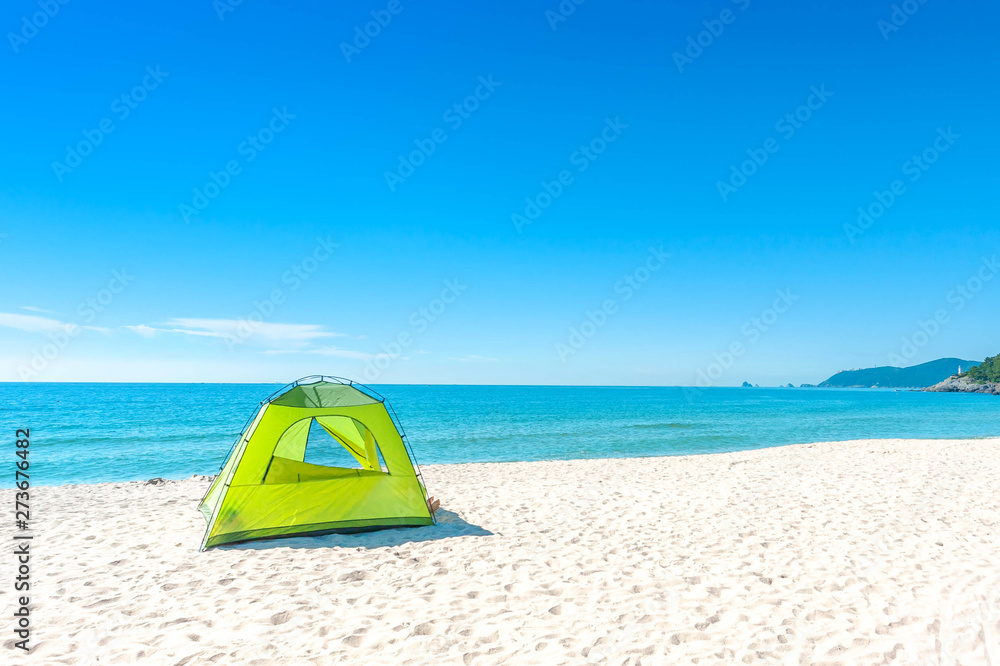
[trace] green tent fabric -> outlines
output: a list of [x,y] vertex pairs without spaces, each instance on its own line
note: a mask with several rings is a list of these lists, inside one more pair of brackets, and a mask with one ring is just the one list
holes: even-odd
[[[384,527],[432,525],[435,518],[428,509],[424,484],[384,400],[368,388],[339,378],[311,377],[301,379],[263,402],[245,428],[199,507],[208,524],[202,548],[262,538],[308,535]],[[306,462],[311,428],[314,424],[353,457],[359,467],[334,467]]]

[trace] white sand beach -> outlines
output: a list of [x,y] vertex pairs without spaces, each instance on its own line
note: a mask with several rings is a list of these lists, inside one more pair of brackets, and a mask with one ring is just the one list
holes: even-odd
[[[10,628],[4,628],[4,655],[25,664],[331,664],[588,664],[1000,664],[1000,440],[870,440],[789,446],[756,451],[698,456],[423,467],[426,482],[445,507],[437,527],[278,540],[197,552],[206,525],[196,506],[207,485],[205,478],[151,485],[142,482],[33,488],[33,653],[16,655]],[[0,595],[11,628],[13,557],[7,557]],[[3,490],[4,506],[13,506],[12,490]],[[12,528],[4,524],[4,539],[11,544]]]

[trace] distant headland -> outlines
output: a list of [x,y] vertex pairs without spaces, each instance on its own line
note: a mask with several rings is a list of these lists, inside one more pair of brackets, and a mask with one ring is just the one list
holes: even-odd
[[989,393],[995,395],[1000,395],[1000,355],[986,358],[983,363],[977,365],[964,372],[953,375],[923,390],[934,392],[966,392]]
[[[1000,355],[988,357],[982,362],[952,358],[944,358],[909,367],[882,366],[841,371],[816,386],[820,388],[888,388],[922,390],[933,392],[970,392],[1000,395]],[[802,388],[815,386],[808,384],[801,384]],[[744,388],[751,385],[744,381]],[[786,386],[792,388],[792,383]]]
[[905,368],[891,366],[884,366],[862,369],[840,371],[819,385],[819,387],[858,388],[923,388],[932,386],[964,371],[979,365],[977,361],[964,360],[956,358],[944,358]]

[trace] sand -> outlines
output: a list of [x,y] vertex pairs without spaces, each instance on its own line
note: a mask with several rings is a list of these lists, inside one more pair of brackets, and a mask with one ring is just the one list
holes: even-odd
[[[426,482],[447,508],[438,527],[271,541],[198,553],[205,522],[195,508],[208,483],[203,478],[155,485],[132,483],[36,488],[33,494],[36,534],[33,573],[34,652],[26,658],[13,653],[10,629],[3,628],[6,656],[31,664],[201,663],[680,664],[1000,664],[1000,440],[941,441],[873,440],[803,445],[705,456],[424,467]],[[11,585],[3,581],[0,592],[7,625],[13,605]],[[12,556],[3,557],[5,577],[13,579]],[[12,505],[12,491],[4,490],[3,503]]]

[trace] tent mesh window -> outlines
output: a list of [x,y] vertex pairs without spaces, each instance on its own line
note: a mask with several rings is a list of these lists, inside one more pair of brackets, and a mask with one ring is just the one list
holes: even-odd
[[[363,443],[363,433],[361,441],[353,440],[335,430],[331,431],[326,430],[316,419],[312,419],[308,433],[303,462],[314,465],[335,468],[358,469],[366,469],[355,455],[365,456],[365,451],[358,446]],[[374,442],[377,459],[377,465],[381,468],[374,470],[388,473],[377,442]],[[363,425],[355,421],[351,425],[356,428],[362,433],[366,430]]]
[[388,469],[372,432],[358,420],[348,416],[318,416],[301,419],[291,424],[278,439],[262,480],[262,484],[285,484],[361,475],[388,474]]

